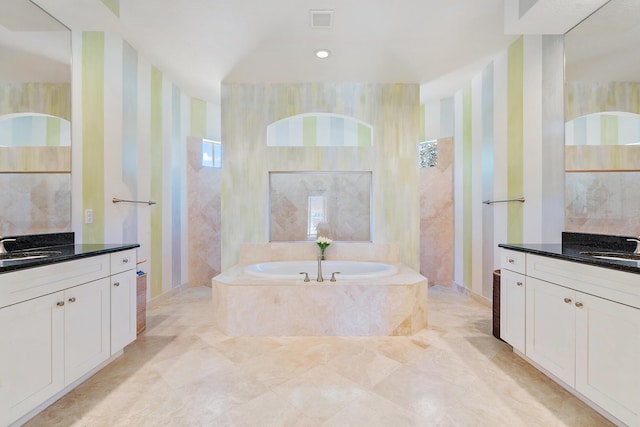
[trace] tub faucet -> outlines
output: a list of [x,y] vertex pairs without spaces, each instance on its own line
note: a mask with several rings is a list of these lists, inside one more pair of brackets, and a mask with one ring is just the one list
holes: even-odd
[[630,238],[632,239],[627,239],[627,241],[632,242],[636,242],[636,247],[634,253],[635,254],[640,254],[640,237],[639,235],[637,239]]
[[318,282],[323,282],[324,280],[322,274],[322,267],[321,269],[322,263],[322,257],[320,254],[317,259],[318,261],[317,281]]
[[15,242],[16,240],[17,239],[7,238],[2,238],[0,235],[0,254],[4,254],[8,253],[8,252],[4,246],[5,242]]

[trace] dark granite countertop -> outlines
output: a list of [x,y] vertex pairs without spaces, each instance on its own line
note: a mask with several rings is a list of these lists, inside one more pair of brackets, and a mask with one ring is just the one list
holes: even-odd
[[56,233],[52,234],[21,236],[4,236],[4,238],[16,238],[17,242],[6,242],[7,250],[13,253],[18,252],[26,252],[30,251],[39,252],[55,252],[54,254],[41,258],[36,258],[20,260],[0,260],[0,274],[13,271],[68,261],[136,248],[140,246],[139,244],[74,244],[74,233]]
[[498,246],[506,249],[586,264],[606,268],[640,274],[640,261],[630,260],[617,260],[596,258],[592,256],[582,254],[582,252],[613,252],[632,253],[635,248],[635,242],[626,242],[626,239],[636,237],[602,235],[581,233],[569,233],[565,232],[562,236],[562,243],[554,244],[499,244]]

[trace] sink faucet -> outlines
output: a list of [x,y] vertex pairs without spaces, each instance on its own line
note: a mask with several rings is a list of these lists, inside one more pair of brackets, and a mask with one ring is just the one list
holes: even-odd
[[4,238],[0,237],[0,254],[4,254],[8,253],[8,252],[4,246],[5,242],[15,242],[16,240],[17,239],[9,238]]
[[322,274],[322,267],[321,269],[322,263],[322,257],[320,254],[317,259],[318,261],[317,281],[318,282],[323,282],[324,280]]
[[635,254],[640,254],[640,237],[639,235],[637,239],[629,238],[630,239],[625,239],[630,242],[636,242],[636,247],[634,253]]

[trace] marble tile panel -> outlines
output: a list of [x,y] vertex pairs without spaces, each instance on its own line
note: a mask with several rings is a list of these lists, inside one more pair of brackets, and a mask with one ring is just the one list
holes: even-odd
[[637,190],[640,186],[640,172],[582,172],[578,173],[567,173],[565,179],[565,231],[576,232],[606,234],[627,236],[632,235],[640,235],[640,199],[637,195]]
[[213,425],[217,426],[240,427],[253,427],[258,425],[268,427],[281,427],[316,426],[320,425],[317,421],[313,421],[304,415],[291,404],[284,402],[282,398],[273,392],[269,391],[264,394],[243,405],[231,410],[219,417],[215,419]]
[[382,279],[344,281],[333,284],[328,282],[323,284],[312,283],[306,284],[301,281],[277,281],[249,277],[236,271],[220,275],[212,281],[213,295],[212,302],[215,312],[215,326],[226,334],[234,336],[249,336],[290,335],[307,336],[322,335],[351,336],[374,335],[411,335],[426,327],[426,296],[427,282],[420,276],[402,268],[399,275]]
[[221,205],[221,172],[220,168],[202,167],[202,139],[190,137],[187,142],[187,162],[186,169],[188,220],[187,230],[188,238],[188,282],[190,286],[210,285],[210,279],[221,272],[221,223],[220,219]]
[[255,376],[235,366],[222,369],[208,375],[197,376],[197,380],[176,389],[176,393],[180,396],[185,406],[192,409],[193,413],[204,413],[207,419],[212,420],[264,394],[269,390],[268,386],[257,380]]
[[340,354],[330,360],[327,364],[332,370],[349,379],[365,387],[370,388],[374,386],[385,378],[391,373],[400,367],[401,363],[365,347],[360,347],[350,354]]
[[323,423],[323,427],[364,426],[373,427],[415,426],[419,425],[420,421],[416,414],[409,411],[374,393],[368,393],[364,396],[357,399],[351,404]]
[[176,356],[157,362],[154,369],[159,373],[167,384],[174,388],[178,388],[187,385],[199,376],[206,376],[220,370],[231,367],[235,364],[211,347],[206,348],[192,349]]
[[436,284],[448,286],[453,282],[453,154],[453,137],[438,139],[438,166],[420,170],[419,192],[420,200],[420,273],[429,279],[430,286]]
[[324,421],[337,413],[352,401],[363,396],[368,392],[356,383],[336,373],[332,370],[324,366],[317,366],[298,377],[292,379],[278,386],[271,388],[275,393],[301,411],[305,416],[318,421]]
[[71,230],[71,181],[70,174],[36,174],[0,173],[0,186],[3,190],[0,194],[0,235],[36,234],[41,233],[64,232]]
[[[271,351],[283,345],[271,337],[231,337],[221,340],[219,337],[210,341],[209,344],[230,360],[237,363],[246,361],[252,358],[262,355],[266,352]],[[202,338],[206,341],[208,339]]]

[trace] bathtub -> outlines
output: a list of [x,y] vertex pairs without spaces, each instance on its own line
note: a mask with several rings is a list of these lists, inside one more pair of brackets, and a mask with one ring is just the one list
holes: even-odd
[[[211,279],[214,326],[228,336],[375,336],[412,335],[423,329],[427,323],[427,279],[406,266],[399,264],[395,265],[377,262],[327,260],[322,263],[324,282],[320,283],[315,280],[317,261],[270,261],[236,266]],[[304,282],[300,271],[307,271],[312,281]],[[335,283],[328,280],[333,271],[340,271]]]
[[[335,277],[337,281],[363,279],[370,279],[390,276],[394,275],[399,271],[396,266],[389,264],[376,262],[323,260],[322,263],[323,278],[329,279],[334,271],[341,273]],[[299,273],[306,272],[311,280],[317,280],[318,261],[272,261],[253,264],[244,267],[244,272],[252,276],[261,277],[270,279],[301,280],[305,277]]]

